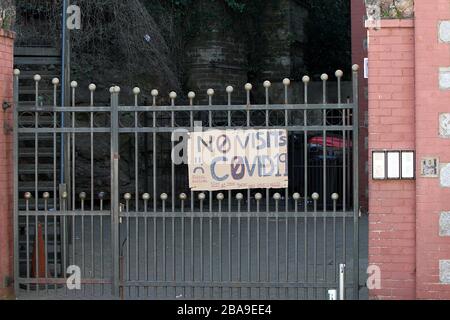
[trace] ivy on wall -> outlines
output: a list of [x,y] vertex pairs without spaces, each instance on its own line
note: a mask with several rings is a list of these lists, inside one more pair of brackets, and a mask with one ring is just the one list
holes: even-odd
[[15,18],[15,8],[14,4],[12,0],[2,0],[0,4],[0,29],[10,30],[13,26]]

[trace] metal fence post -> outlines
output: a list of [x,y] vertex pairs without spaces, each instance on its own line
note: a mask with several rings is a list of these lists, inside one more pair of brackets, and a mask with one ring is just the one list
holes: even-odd
[[353,94],[353,168],[353,211],[354,215],[353,220],[353,229],[354,233],[353,238],[353,285],[354,299],[359,299],[359,119],[358,74],[359,66],[356,64],[352,66],[353,76],[352,74]]
[[18,99],[19,79],[20,72],[17,68],[14,71],[14,80],[13,84],[14,88],[13,120],[13,188],[13,195],[14,217],[13,221],[14,229],[14,291],[17,296],[19,289],[19,285],[18,280],[20,275],[19,274],[19,224],[18,201],[19,194],[18,193],[18,147],[18,115],[19,97]]
[[120,89],[117,85],[110,88],[111,98],[111,222],[112,252],[112,295],[116,297],[119,293],[120,281],[119,276],[120,276],[119,237],[119,181],[118,176],[119,172],[118,170],[119,160],[118,125],[119,127],[118,118],[118,98]]

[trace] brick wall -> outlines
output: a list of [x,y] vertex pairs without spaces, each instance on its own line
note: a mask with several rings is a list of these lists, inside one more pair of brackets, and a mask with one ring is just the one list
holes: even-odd
[[[424,157],[438,157],[442,165],[450,163],[450,135],[445,138],[439,136],[439,113],[449,113],[450,91],[450,86],[446,85],[446,89],[440,89],[439,76],[440,68],[450,68],[450,41],[444,37],[440,38],[438,33],[440,21],[450,22],[450,0],[416,0],[415,5],[416,22],[415,26],[416,52],[415,60],[416,68],[415,76],[416,90],[416,148],[418,161]],[[450,188],[442,186],[439,178],[431,179],[418,176],[416,190],[417,252],[417,283],[416,294],[418,299],[450,299],[450,289],[449,268],[440,268],[440,261],[450,261],[450,237],[439,235],[439,220],[441,212],[450,211]],[[440,274],[447,274],[447,280],[443,283],[440,279]],[[445,172],[440,172],[441,178]]]
[[[416,181],[379,181],[369,180],[369,209],[370,213],[369,248],[369,263],[381,266],[381,289],[370,291],[371,298],[390,299],[450,299],[450,201],[450,111],[448,103],[450,99],[450,0],[415,0],[415,20],[395,20],[383,21],[380,30],[369,30],[369,151],[383,149],[412,149],[416,151]],[[426,158],[439,159],[438,177],[421,176],[421,163]]]
[[[0,201],[0,299],[7,297],[12,293],[11,288],[6,286],[6,279],[12,277],[13,273],[13,256],[12,211],[12,133],[6,134],[3,129],[3,125],[5,120],[11,125],[12,115],[10,108],[6,113],[0,108],[0,193],[3,199],[10,199],[10,201]],[[0,106],[5,101],[12,103],[12,95],[13,53],[13,34],[4,30],[0,29]]]
[[[412,20],[393,20],[384,21],[380,30],[369,30],[369,150],[369,172],[371,172],[371,156],[373,150],[387,149],[410,150],[415,148],[414,101],[414,29]],[[411,299],[415,297],[415,181],[379,181],[369,180],[369,265],[379,265],[381,272],[381,289],[370,291],[370,298],[391,299]]]

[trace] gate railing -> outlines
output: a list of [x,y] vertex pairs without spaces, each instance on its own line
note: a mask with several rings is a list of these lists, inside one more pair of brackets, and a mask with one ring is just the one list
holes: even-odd
[[[106,296],[128,298],[264,298],[326,299],[328,289],[338,288],[339,264],[347,264],[346,288],[352,292],[351,297],[357,299],[359,290],[358,219],[358,66],[353,66],[353,99],[343,103],[341,95],[342,71],[337,71],[338,103],[332,104],[327,101],[328,76],[323,74],[323,102],[311,105],[308,101],[309,76],[303,78],[304,102],[297,105],[289,100],[289,79],[284,80],[284,104],[270,104],[270,82],[264,82],[266,104],[251,105],[251,84],[245,85],[247,100],[243,105],[231,105],[231,99],[234,88],[227,86],[228,104],[213,105],[214,90],[208,90],[208,105],[194,105],[194,92],[188,93],[189,105],[176,106],[176,93],[170,92],[170,106],[157,106],[158,90],[151,91],[152,106],[139,106],[140,88],[133,88],[134,105],[126,106],[119,104],[120,87],[110,87],[111,106],[94,106],[95,85],[90,85],[90,106],[76,106],[77,83],[72,81],[72,106],[57,107],[56,89],[60,81],[53,79],[55,93],[52,107],[40,105],[39,92],[40,75],[35,76],[36,106],[21,106],[18,102],[18,84],[19,70],[15,70],[14,210],[16,292],[30,295],[81,296]],[[247,128],[258,129],[287,129],[289,137],[289,187],[284,189],[254,189],[194,192],[189,190],[186,165],[177,165],[170,159],[177,142],[171,135],[174,131],[191,132],[198,125],[208,128],[223,129]],[[68,266],[80,267],[81,290],[66,287]],[[40,188],[42,179],[50,180],[48,191]],[[63,153],[65,174],[58,163]],[[45,157],[50,159],[48,167],[41,165]],[[64,150],[59,149],[61,140],[66,141]],[[29,164],[30,171],[23,170]]]

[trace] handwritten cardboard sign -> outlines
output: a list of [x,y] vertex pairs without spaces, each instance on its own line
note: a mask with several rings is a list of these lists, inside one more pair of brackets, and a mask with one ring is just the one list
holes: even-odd
[[188,149],[189,186],[194,191],[206,191],[229,190],[252,188],[284,188],[288,187],[287,145],[288,141],[287,131],[278,129],[244,130],[214,130],[189,133]]

